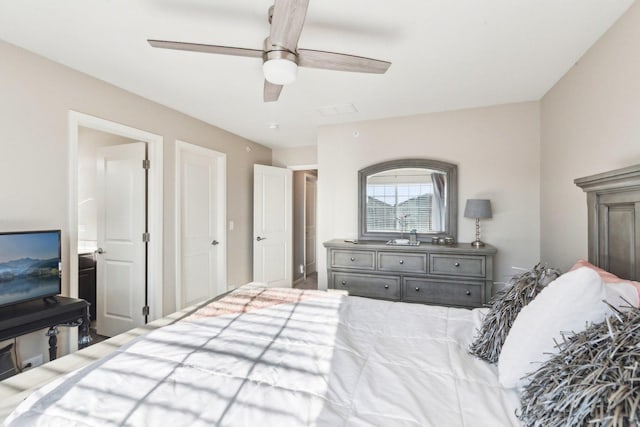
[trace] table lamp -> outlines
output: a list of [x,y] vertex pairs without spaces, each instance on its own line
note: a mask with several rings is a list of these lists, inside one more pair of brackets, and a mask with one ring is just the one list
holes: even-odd
[[480,230],[479,219],[492,218],[492,212],[490,200],[486,199],[468,199],[465,206],[464,217],[476,219],[476,239],[471,244],[475,248],[486,246],[480,239]]

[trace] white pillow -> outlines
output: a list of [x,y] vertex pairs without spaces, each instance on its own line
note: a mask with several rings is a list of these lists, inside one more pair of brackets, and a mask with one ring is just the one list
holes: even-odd
[[628,309],[629,304],[634,307],[640,307],[640,300],[637,288],[628,282],[624,281],[622,282],[605,282],[607,295],[607,302],[616,307],[622,310]]
[[498,360],[499,381],[506,388],[522,387],[529,382],[522,379],[525,375],[534,371],[544,362],[557,352],[554,341],[561,342],[563,331],[566,335],[584,330],[590,324],[602,321],[612,311],[603,301],[610,297],[613,306],[625,305],[619,297],[620,293],[608,287],[593,269],[582,267],[564,274],[552,282],[536,296],[536,298],[523,308],[516,318],[507,336]]

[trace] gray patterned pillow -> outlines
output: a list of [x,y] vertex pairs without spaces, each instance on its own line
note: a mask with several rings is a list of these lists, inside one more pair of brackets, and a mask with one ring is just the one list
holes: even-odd
[[601,322],[565,339],[557,345],[560,351],[528,377],[532,380],[523,390],[521,397],[521,412],[519,416],[526,426],[640,426],[640,308],[632,307],[623,313],[612,307],[616,314]]
[[510,330],[518,314],[523,307],[530,303],[545,286],[560,275],[559,271],[539,263],[532,269],[511,279],[510,286],[496,294],[490,301],[491,308],[483,320],[482,326],[470,348],[470,353],[491,363],[497,363],[503,345]]

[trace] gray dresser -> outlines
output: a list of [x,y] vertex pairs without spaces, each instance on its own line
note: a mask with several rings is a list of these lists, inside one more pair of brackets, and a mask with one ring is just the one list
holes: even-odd
[[328,288],[346,290],[351,295],[399,301],[465,307],[478,307],[486,304],[491,296],[493,276],[493,259],[497,249],[489,245],[476,249],[468,243],[462,243],[451,245],[442,245],[423,243],[418,246],[393,246],[374,241],[361,241],[357,244],[345,242],[339,238],[323,243],[327,250]]

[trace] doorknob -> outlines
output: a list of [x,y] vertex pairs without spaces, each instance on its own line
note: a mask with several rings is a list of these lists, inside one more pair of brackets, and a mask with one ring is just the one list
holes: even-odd
[[266,237],[261,237],[260,236],[256,237],[257,242],[258,241],[261,241],[266,239]]
[[104,248],[99,248],[95,251],[99,254],[103,254],[107,252],[102,249]]
[[219,244],[219,243],[217,240],[213,240],[211,243],[211,245],[215,245],[214,246]]

